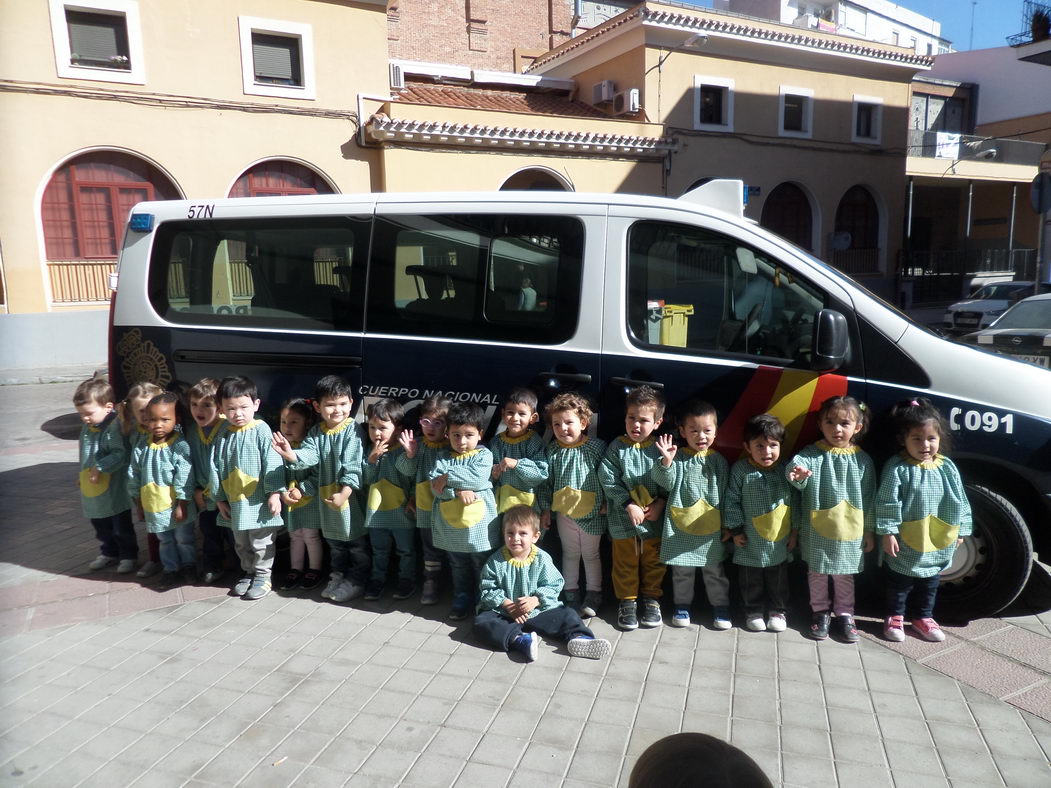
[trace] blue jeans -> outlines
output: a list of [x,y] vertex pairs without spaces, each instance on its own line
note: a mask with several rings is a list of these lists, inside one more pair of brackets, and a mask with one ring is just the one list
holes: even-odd
[[924,578],[919,578],[904,575],[887,568],[885,604],[888,616],[905,615],[910,594],[917,618],[933,618],[933,611],[940,579],[940,575]]
[[440,573],[443,558],[447,552],[433,545],[433,531],[429,528],[419,529],[421,538],[425,577],[429,576],[433,578]]
[[399,557],[398,572],[399,581],[413,582],[415,575],[416,558],[415,551],[415,529],[405,528],[381,528],[377,527],[368,529],[372,550],[372,558],[371,581],[385,583],[387,578],[392,548],[396,548]]
[[130,510],[126,510],[110,517],[90,519],[100,544],[100,553],[110,558],[129,559],[136,559],[138,554],[137,540],[131,516]]
[[477,599],[479,594],[481,570],[492,551],[481,553],[460,553],[449,551],[447,553],[451,569],[453,590],[454,595],[467,594],[472,599]]
[[165,571],[175,572],[184,567],[195,567],[196,555],[196,542],[193,521],[181,524],[176,525],[171,529],[157,534],[160,545],[160,556],[162,565]]
[[371,568],[371,560],[365,536],[349,541],[326,539],[330,549],[330,563],[331,571],[340,573],[345,577],[360,585],[364,585],[370,576]]

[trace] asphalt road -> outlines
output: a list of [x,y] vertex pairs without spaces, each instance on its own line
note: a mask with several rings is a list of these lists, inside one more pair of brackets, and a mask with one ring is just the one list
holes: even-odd
[[0,386],[0,413],[4,414],[5,425],[0,432],[0,450],[24,446],[34,446],[60,440],[76,441],[79,434],[80,422],[72,403],[72,395],[76,388],[76,383],[41,384]]

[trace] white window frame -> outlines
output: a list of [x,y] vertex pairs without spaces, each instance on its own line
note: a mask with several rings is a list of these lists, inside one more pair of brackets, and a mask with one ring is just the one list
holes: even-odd
[[[700,75],[694,75],[694,109],[693,122],[695,130],[726,132],[734,132],[734,102],[735,80],[730,78]],[[707,86],[725,89],[725,99],[723,105],[723,113],[724,123],[716,124],[704,123],[700,122],[701,98],[701,88]]]
[[[884,98],[854,94],[851,124],[851,136],[852,142],[866,144],[880,144],[882,133],[882,119]],[[870,137],[861,137],[857,135],[857,123],[859,106],[863,104],[874,105],[873,123],[874,135]]]
[[[241,55],[241,67],[244,94],[310,100],[316,100],[316,91],[312,26],[308,24],[243,16],[239,16],[238,20]],[[253,33],[265,34],[297,38],[299,42],[299,49],[303,86],[265,84],[256,82],[252,40]]]
[[[69,0],[48,0],[57,74],[59,78],[100,81],[116,83],[145,85],[146,77],[138,0],[83,0],[76,2]],[[67,10],[123,16],[128,40],[130,66],[129,70],[121,70],[73,64],[66,14]]]
[[[810,139],[813,134],[813,111],[815,90],[808,88],[781,85],[779,93],[778,116],[778,136]],[[785,99],[786,95],[801,96],[807,99],[804,114],[803,112],[804,127],[802,131],[788,129],[784,127]]]

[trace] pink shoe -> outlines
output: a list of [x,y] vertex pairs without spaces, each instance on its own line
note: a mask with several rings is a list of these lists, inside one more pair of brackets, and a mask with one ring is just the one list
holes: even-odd
[[903,642],[905,638],[905,634],[903,628],[903,616],[890,616],[885,619],[883,634],[888,641],[897,642]]
[[931,618],[921,618],[912,621],[912,626],[920,635],[923,639],[933,642],[941,642],[945,640],[945,635],[935,620]]

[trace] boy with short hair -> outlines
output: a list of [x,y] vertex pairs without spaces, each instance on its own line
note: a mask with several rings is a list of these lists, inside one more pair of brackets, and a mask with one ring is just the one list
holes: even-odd
[[752,631],[785,631],[788,593],[787,561],[794,548],[798,533],[798,519],[801,514],[797,491],[790,483],[780,462],[780,448],[785,436],[785,428],[777,418],[768,413],[749,418],[743,429],[744,448],[748,456],[737,461],[730,471],[723,514],[724,525],[731,533],[735,546],[733,561],[739,568],[741,594],[744,602],[747,628]]
[[435,494],[431,520],[435,546],[447,551],[452,572],[454,596],[449,618],[453,620],[465,619],[475,604],[481,568],[499,541],[499,525],[491,480],[493,456],[489,449],[479,445],[484,429],[484,413],[478,405],[471,403],[457,403],[450,408],[448,415],[449,448],[442,451],[430,475],[432,489]]
[[193,426],[187,425],[186,439],[190,446],[195,478],[194,500],[198,509],[198,524],[202,535],[203,569],[202,579],[206,583],[212,583],[222,577],[227,548],[234,549],[231,529],[218,525],[218,510],[209,485],[210,452],[215,439],[223,427],[224,418],[220,411],[217,396],[220,380],[205,377],[188,389],[189,412],[194,422]]
[[713,448],[718,425],[716,410],[707,402],[692,400],[684,405],[679,414],[679,432],[687,445],[679,449],[670,434],[663,435],[656,444],[662,461],[653,468],[653,480],[668,493],[660,555],[662,562],[672,566],[674,611],[672,626],[685,627],[690,625],[690,608],[694,595],[696,568],[700,566],[708,600],[713,608],[713,626],[719,630],[730,629],[729,584],[724,567],[725,543],[731,536],[723,526],[721,508],[724,504],[728,469],[727,461]]
[[538,403],[536,394],[530,389],[519,387],[511,390],[504,403],[501,414],[505,429],[494,436],[489,445],[495,461],[492,474],[496,487],[497,508],[501,515],[514,506],[522,503],[538,510],[536,489],[548,479],[548,463],[543,439],[530,427],[538,421],[537,407]]
[[663,421],[665,403],[661,392],[649,386],[640,386],[628,392],[625,399],[625,434],[610,443],[599,471],[608,504],[607,521],[612,544],[612,577],[615,593],[620,602],[617,624],[622,630],[631,631],[640,626],[650,628],[662,625],[660,601],[666,568],[660,561],[662,535],[660,525],[665,503],[651,472],[660,459],[653,435]]
[[80,462],[79,483],[83,513],[91,521],[100,544],[100,553],[89,565],[89,570],[99,570],[117,563],[117,573],[126,574],[136,571],[138,550],[125,479],[129,457],[119,420],[115,411],[113,388],[105,379],[93,378],[79,384],[73,396],[73,403],[83,424],[79,437],[79,454]]
[[329,374],[318,381],[315,388],[314,408],[321,422],[313,426],[298,449],[294,449],[281,433],[274,434],[274,447],[294,471],[317,466],[318,509],[322,533],[330,549],[331,575],[321,596],[338,603],[348,601],[362,594],[370,572],[371,562],[365,536],[364,508],[353,494],[362,485],[363,439],[351,416],[353,404],[351,383],[338,376]]
[[284,524],[281,515],[281,492],[286,491],[284,467],[272,446],[272,430],[263,420],[255,418],[260,402],[254,382],[244,377],[227,377],[221,381],[217,391],[220,407],[226,418],[224,426],[213,440],[208,487],[218,507],[221,517],[232,531],[236,553],[240,559],[243,576],[233,588],[234,593],[247,600],[256,600],[265,596],[271,591],[271,575],[275,551],[274,542],[275,532]]
[[531,507],[523,504],[512,507],[505,513],[503,520],[504,547],[498,550],[487,560],[481,574],[479,603],[474,623],[475,634],[494,650],[520,651],[530,663],[537,659],[540,634],[564,642],[571,656],[597,659],[610,654],[611,644],[607,640],[595,638],[591,630],[584,625],[576,611],[563,605],[558,598],[564,581],[548,554],[535,546],[541,535],[539,517]]

